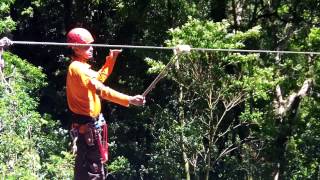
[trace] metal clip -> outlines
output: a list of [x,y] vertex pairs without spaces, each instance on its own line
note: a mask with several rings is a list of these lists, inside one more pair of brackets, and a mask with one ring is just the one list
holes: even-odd
[[79,133],[77,128],[72,128],[70,131],[70,135],[72,139],[73,140],[78,137],[78,135]]
[[77,143],[76,145],[78,138],[78,133],[79,135],[78,129],[74,128],[73,127],[70,131],[70,135],[72,139],[72,153],[73,155],[76,154],[77,150]]
[[98,119],[95,123],[95,128],[99,130],[100,130],[103,125],[106,124],[105,118],[104,118],[102,113],[101,113],[98,118]]

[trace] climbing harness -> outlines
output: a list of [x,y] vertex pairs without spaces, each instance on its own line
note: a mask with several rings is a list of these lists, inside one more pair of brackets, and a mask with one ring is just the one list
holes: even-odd
[[74,115],[74,118],[72,126],[70,131],[70,135],[72,139],[72,153],[75,154],[77,150],[77,145],[76,145],[79,135],[80,134],[84,136],[85,141],[88,146],[92,146],[96,144],[98,146],[101,157],[101,161],[104,163],[108,161],[108,147],[107,124],[102,114],[100,114],[98,118],[92,118],[88,116],[80,115]]

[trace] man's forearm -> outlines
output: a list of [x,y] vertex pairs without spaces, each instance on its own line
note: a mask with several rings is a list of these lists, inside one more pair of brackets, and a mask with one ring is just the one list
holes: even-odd
[[119,92],[110,88],[106,86],[98,80],[93,78],[92,80],[91,78],[91,82],[94,86],[98,95],[104,99],[111,101],[120,105],[128,107],[129,105],[129,100],[130,96],[127,95]]

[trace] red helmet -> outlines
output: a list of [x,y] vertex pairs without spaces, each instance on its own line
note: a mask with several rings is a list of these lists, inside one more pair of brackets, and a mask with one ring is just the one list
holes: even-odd
[[75,28],[71,30],[70,30],[67,35],[67,42],[70,43],[89,44],[92,43],[94,40],[90,32],[87,30],[83,28]]

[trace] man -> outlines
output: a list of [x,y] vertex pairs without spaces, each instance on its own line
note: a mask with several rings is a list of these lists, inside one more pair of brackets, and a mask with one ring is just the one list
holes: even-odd
[[[96,123],[99,118],[101,110],[101,105],[100,98],[108,100],[123,106],[135,105],[140,106],[145,103],[145,98],[140,95],[130,96],[116,91],[104,85],[103,83],[110,74],[113,68],[113,66],[118,55],[122,51],[118,50],[111,50],[109,55],[106,59],[106,63],[98,72],[91,69],[89,64],[86,62],[93,57],[93,46],[71,46],[73,52],[72,61],[68,69],[66,86],[68,106],[73,114],[72,124],[73,128],[72,131],[76,141],[77,151],[75,163],[74,176],[75,180],[100,179],[105,179],[103,164],[108,158],[101,146],[101,136]],[[67,43],[88,44],[93,43],[94,39],[88,30],[81,28],[75,28],[67,33]]]

